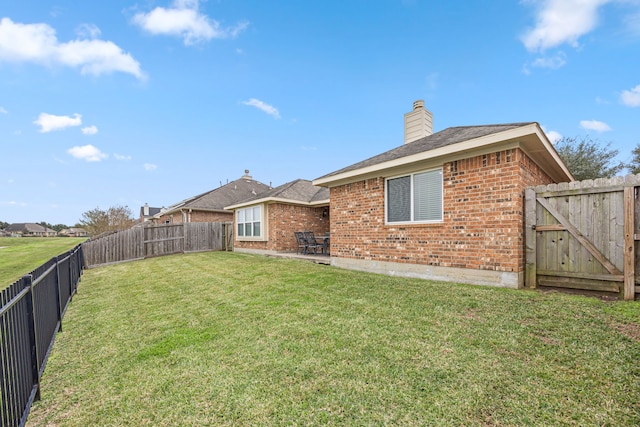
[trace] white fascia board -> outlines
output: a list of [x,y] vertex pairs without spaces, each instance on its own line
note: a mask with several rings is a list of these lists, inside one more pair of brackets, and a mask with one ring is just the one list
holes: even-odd
[[329,199],[312,202],[307,202],[298,200],[281,198],[273,197],[266,197],[268,198],[263,198],[225,207],[225,210],[233,210],[245,207],[261,204],[275,203],[279,203],[301,205],[311,206],[328,205],[329,203]]
[[162,211],[162,210],[158,213],[152,216],[152,218],[159,218],[165,215],[171,214],[175,212],[181,211],[182,206],[184,206],[184,203],[180,203],[178,204],[170,207],[165,210]]
[[339,181],[349,181],[359,176],[366,175],[393,168],[397,168],[405,165],[436,158],[444,157],[463,152],[470,151],[518,138],[533,133],[538,134],[539,128],[537,124],[534,123],[524,126],[497,133],[492,134],[427,151],[362,168],[350,171],[324,178],[317,179],[312,182],[313,185],[329,187],[333,183]]
[[570,181],[575,181],[574,177],[563,161],[558,153],[555,148],[539,125],[536,124],[536,132],[539,139],[549,154],[555,161],[558,165],[561,170],[566,174]]

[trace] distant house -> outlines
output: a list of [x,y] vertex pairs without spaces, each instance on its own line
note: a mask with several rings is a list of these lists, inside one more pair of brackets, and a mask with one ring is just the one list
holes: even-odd
[[58,234],[61,236],[70,237],[89,237],[89,233],[85,230],[83,228],[73,227],[61,230]]
[[5,228],[5,231],[10,233],[13,235],[20,235],[24,237],[53,237],[57,235],[57,232],[54,230],[35,223],[14,223]]
[[150,207],[146,202],[145,205],[140,208],[140,215],[139,217],[141,222],[151,221],[153,219],[154,215],[159,214],[162,210],[162,208]]
[[529,186],[572,181],[573,177],[539,125],[534,122],[454,127],[433,133],[432,116],[421,101],[415,101],[413,111],[405,115],[405,141],[401,146],[315,179],[312,184],[330,189],[331,235],[331,264],[341,267],[395,275],[517,288],[523,286],[525,265],[524,220],[524,189]]
[[156,213],[150,220],[156,223],[217,222],[233,222],[233,212],[225,208],[238,202],[255,196],[269,190],[270,186],[255,180],[249,175],[249,171],[245,169],[245,174],[239,179],[230,182],[217,188],[202,194],[186,199]]
[[313,185],[309,180],[298,179],[256,195],[226,208],[235,212],[234,250],[239,251],[259,253],[278,252],[296,252],[297,244],[294,234],[295,231],[311,231],[319,235],[328,233],[330,224],[329,211],[329,189]]

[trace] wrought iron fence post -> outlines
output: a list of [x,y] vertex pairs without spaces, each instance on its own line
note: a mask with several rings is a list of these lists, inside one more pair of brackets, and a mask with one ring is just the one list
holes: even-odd
[[32,288],[33,276],[30,274],[23,276],[23,280],[24,288],[28,288],[28,296],[25,298],[27,307],[28,324],[31,353],[32,380],[35,387],[36,387],[36,391],[34,399],[36,401],[40,400],[40,375],[39,377],[40,368],[38,359],[36,326],[34,297]]
[[62,332],[62,310],[63,306],[66,302],[61,301],[60,283],[60,279],[59,260],[59,256],[54,257],[55,265],[55,288],[57,304],[56,308],[58,324],[58,332]]
[[74,265],[75,263],[75,252],[76,251],[72,250],[68,252],[69,261],[68,268],[68,277],[69,279],[67,285],[68,285],[69,293],[69,301],[71,301],[74,293],[73,284],[75,281]]

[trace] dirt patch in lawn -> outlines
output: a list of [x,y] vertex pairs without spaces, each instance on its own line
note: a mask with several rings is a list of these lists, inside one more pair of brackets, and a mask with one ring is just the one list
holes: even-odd
[[614,324],[613,327],[621,333],[631,339],[637,342],[640,342],[640,325],[633,323],[629,323],[627,324]]

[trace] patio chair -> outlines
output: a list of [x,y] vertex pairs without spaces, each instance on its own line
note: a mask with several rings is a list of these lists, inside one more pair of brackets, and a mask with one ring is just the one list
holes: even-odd
[[294,232],[296,239],[298,247],[297,248],[297,254],[305,254],[308,252],[307,243],[306,239],[303,232]]
[[314,233],[310,231],[305,231],[304,234],[305,239],[307,243],[307,252],[308,254],[310,249],[313,249],[313,254],[316,255],[318,250],[319,249],[320,249],[324,252],[324,245],[317,242],[315,238]]

